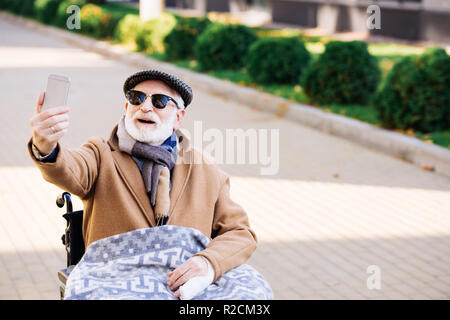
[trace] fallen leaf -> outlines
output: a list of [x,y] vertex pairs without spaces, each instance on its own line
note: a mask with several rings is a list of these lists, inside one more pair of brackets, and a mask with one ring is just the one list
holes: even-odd
[[420,168],[427,171],[435,171],[435,167],[433,166],[431,166],[421,165]]
[[337,173],[336,173],[332,175],[334,178],[338,178],[341,176]]

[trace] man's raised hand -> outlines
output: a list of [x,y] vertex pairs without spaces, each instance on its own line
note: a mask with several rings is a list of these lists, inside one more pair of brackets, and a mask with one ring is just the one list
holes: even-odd
[[30,120],[30,125],[32,129],[32,140],[34,144],[42,154],[46,155],[52,152],[55,147],[56,147],[57,143],[68,130],[69,122],[69,117],[68,113],[70,109],[66,106],[59,106],[42,111],[42,107],[44,99],[45,93],[43,90],[39,96],[37,101],[35,113]]

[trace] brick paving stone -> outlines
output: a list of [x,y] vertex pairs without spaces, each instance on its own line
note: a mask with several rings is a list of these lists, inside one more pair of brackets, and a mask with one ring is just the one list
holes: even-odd
[[23,300],[40,300],[41,298],[39,292],[31,288],[19,288],[18,290],[20,299]]
[[448,291],[445,293],[441,292],[441,291],[436,289],[432,287],[427,287],[420,290],[420,294],[423,294],[427,296],[431,299],[435,300],[436,299],[449,299],[450,295],[449,297]]
[[332,288],[335,291],[345,299],[364,299],[365,297],[356,290],[344,284],[342,285],[338,285]]
[[427,286],[421,286],[420,289],[430,286],[435,289],[439,290],[441,292],[445,295],[450,295],[449,287],[449,283],[448,282],[436,280],[430,283],[427,283]]
[[9,287],[3,286],[1,287],[0,288],[0,300],[18,300],[20,299],[19,295],[15,289],[14,287]]
[[394,289],[405,295],[409,297],[411,297],[420,292],[420,289],[418,289],[409,284],[409,282],[403,282],[405,283],[398,284],[393,286]]
[[[260,165],[219,164],[231,177],[231,197],[248,212],[251,224],[259,239],[258,249],[249,261],[271,284],[277,299],[450,299],[450,276],[448,266],[450,262],[450,179],[337,137],[319,132],[282,118],[255,111],[225,98],[200,90],[192,83],[195,95],[194,101],[187,111],[184,126],[192,134],[197,120],[202,119],[202,129],[217,128],[223,133],[230,128],[279,130],[279,172],[273,176],[261,176]],[[38,92],[44,89],[48,73],[60,73],[70,75],[72,79],[69,101],[71,122],[69,132],[60,142],[75,149],[92,136],[106,136],[123,113],[124,100],[121,89],[123,82],[136,68],[78,48],[61,41],[0,19],[0,104],[9,106],[0,119],[0,285],[0,299],[59,299],[57,271],[65,266],[65,252],[59,240],[66,224],[61,217],[63,210],[55,207],[55,197],[64,190],[45,182],[29,158],[25,145],[31,134],[28,122],[33,113]],[[365,284],[370,275],[365,271],[370,264],[381,268],[381,290],[369,290]],[[98,97],[95,93],[108,87],[108,95]],[[74,207],[81,210],[82,202],[74,196]],[[26,70],[27,87],[23,85],[24,75],[17,70]]]
[[40,300],[60,300],[59,289],[57,291],[53,292],[45,292],[40,294]]
[[307,283],[303,282],[301,283],[300,283],[293,288],[292,289],[293,292],[299,294],[297,295],[302,296],[306,297],[307,296],[316,294],[319,290],[317,290],[321,288],[315,288],[308,285]]
[[391,286],[400,284],[404,282],[405,280],[389,274],[384,273],[383,275],[382,273],[382,285],[385,284],[389,285]]
[[331,290],[327,289],[329,290],[324,290],[317,292],[326,300],[343,300],[347,298],[333,290]]
[[[385,295],[387,299],[392,300],[407,300],[408,298],[408,296],[398,291],[394,290],[391,290],[384,292],[384,296]],[[426,297],[427,299],[431,299],[429,297],[420,295],[416,295],[416,297]]]
[[40,294],[53,294],[58,291],[59,286],[57,282],[53,282],[46,280],[48,281],[42,281],[35,284],[36,289],[37,289]]

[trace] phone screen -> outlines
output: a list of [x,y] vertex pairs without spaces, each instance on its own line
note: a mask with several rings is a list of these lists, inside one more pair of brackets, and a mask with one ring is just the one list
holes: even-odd
[[48,78],[47,86],[45,94],[44,99],[42,110],[49,108],[66,105],[67,101],[70,84],[70,78],[65,76],[51,74]]

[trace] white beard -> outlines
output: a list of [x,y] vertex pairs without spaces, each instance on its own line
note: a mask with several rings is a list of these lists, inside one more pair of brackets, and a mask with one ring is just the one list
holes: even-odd
[[[155,114],[151,115],[152,121],[156,122],[156,128],[147,128],[144,126],[139,129],[136,126],[134,121],[139,117],[143,116],[143,114],[140,110],[136,112],[132,118],[130,117],[128,112],[126,113],[125,120],[125,128],[129,135],[138,141],[152,145],[157,146],[161,145],[168,137],[172,135],[174,121],[176,117],[176,108],[170,116],[170,118],[165,122],[161,122],[160,118]],[[149,118],[148,114],[145,118]]]

